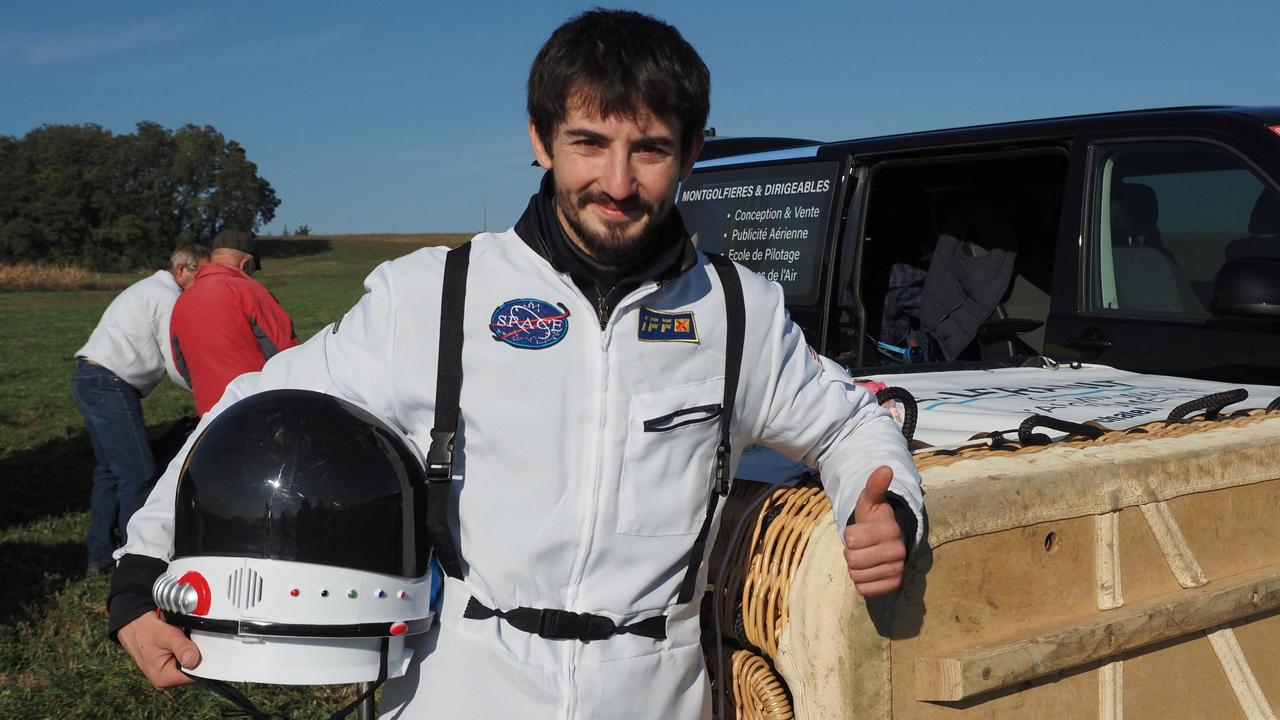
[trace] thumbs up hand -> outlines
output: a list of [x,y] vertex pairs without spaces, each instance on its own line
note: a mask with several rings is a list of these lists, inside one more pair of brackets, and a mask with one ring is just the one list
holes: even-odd
[[879,466],[870,476],[855,505],[853,524],[846,527],[843,534],[845,549],[844,553],[850,576],[859,594],[868,597],[886,594],[900,587],[906,556],[906,545],[892,508],[884,498],[894,474],[889,466]]

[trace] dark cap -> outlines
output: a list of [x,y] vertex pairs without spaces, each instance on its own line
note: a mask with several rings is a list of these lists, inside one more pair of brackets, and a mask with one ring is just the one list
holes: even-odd
[[254,235],[245,231],[229,229],[221,230],[214,238],[211,249],[228,248],[252,254],[254,250]]

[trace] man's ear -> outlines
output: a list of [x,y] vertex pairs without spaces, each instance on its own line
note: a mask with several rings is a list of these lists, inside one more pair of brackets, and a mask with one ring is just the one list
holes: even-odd
[[680,177],[682,182],[688,178],[704,144],[705,140],[703,133],[698,133],[695,137],[687,157],[683,159]]
[[548,148],[545,147],[535,126],[534,120],[531,117],[528,122],[528,128],[531,145],[537,162],[543,169],[550,170],[552,167],[552,156]]

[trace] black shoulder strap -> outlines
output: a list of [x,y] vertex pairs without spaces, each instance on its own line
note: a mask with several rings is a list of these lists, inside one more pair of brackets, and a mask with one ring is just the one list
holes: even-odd
[[732,478],[729,477],[732,452],[731,428],[743,354],[745,331],[745,301],[740,277],[732,261],[722,255],[707,253],[708,259],[716,271],[722,286],[726,310],[725,378],[720,427],[720,440],[716,450],[715,462],[706,515],[687,559],[687,567],[677,602],[686,603],[693,598],[697,577],[717,505],[721,497],[728,494]]
[[448,509],[452,501],[453,457],[454,441],[458,426],[460,411],[459,403],[462,375],[463,319],[471,243],[469,242],[447,252],[442,287],[434,425],[426,460],[427,488],[427,531],[440,564],[448,576],[460,579],[462,574],[460,561],[448,520]]
[[[461,564],[448,521],[453,473],[453,448],[460,410],[462,327],[470,243],[447,253],[443,284],[435,420],[427,457],[428,493],[427,526],[436,554],[447,576],[461,578]],[[720,431],[707,512],[688,559],[688,565],[679,598],[682,603],[691,599],[715,510],[721,497],[728,494],[730,484],[731,428],[742,361],[745,330],[745,303],[740,277],[732,262],[722,256],[707,254],[719,277],[725,295],[727,336],[725,356],[725,376]]]
[[708,258],[718,274],[725,298],[727,335],[726,346],[723,410],[721,420],[721,442],[717,452],[716,489],[721,496],[726,495],[731,478],[727,478],[729,456],[731,449],[730,422],[733,415],[744,349],[745,325],[745,301],[740,277],[732,261],[722,255],[708,253]]

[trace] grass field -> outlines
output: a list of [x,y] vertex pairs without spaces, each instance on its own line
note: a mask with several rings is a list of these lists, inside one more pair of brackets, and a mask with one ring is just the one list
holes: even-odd
[[[85,341],[116,290],[0,290],[0,580],[0,718],[155,718],[220,717],[224,703],[205,690],[185,688],[165,693],[155,692],[134,668],[125,653],[105,637],[107,578],[85,578],[84,541],[93,456],[69,391],[75,352]],[[363,292],[361,281],[377,264],[422,246],[460,243],[466,234],[398,236],[379,235],[262,239],[263,270],[255,277],[268,286],[293,317],[298,337],[305,338],[339,317]],[[253,686],[248,693],[261,707],[296,717],[321,717],[349,696],[347,689],[323,690]],[[193,411],[190,395],[165,382],[144,401],[144,410],[152,436]],[[123,286],[130,276],[110,276],[91,282]]]

